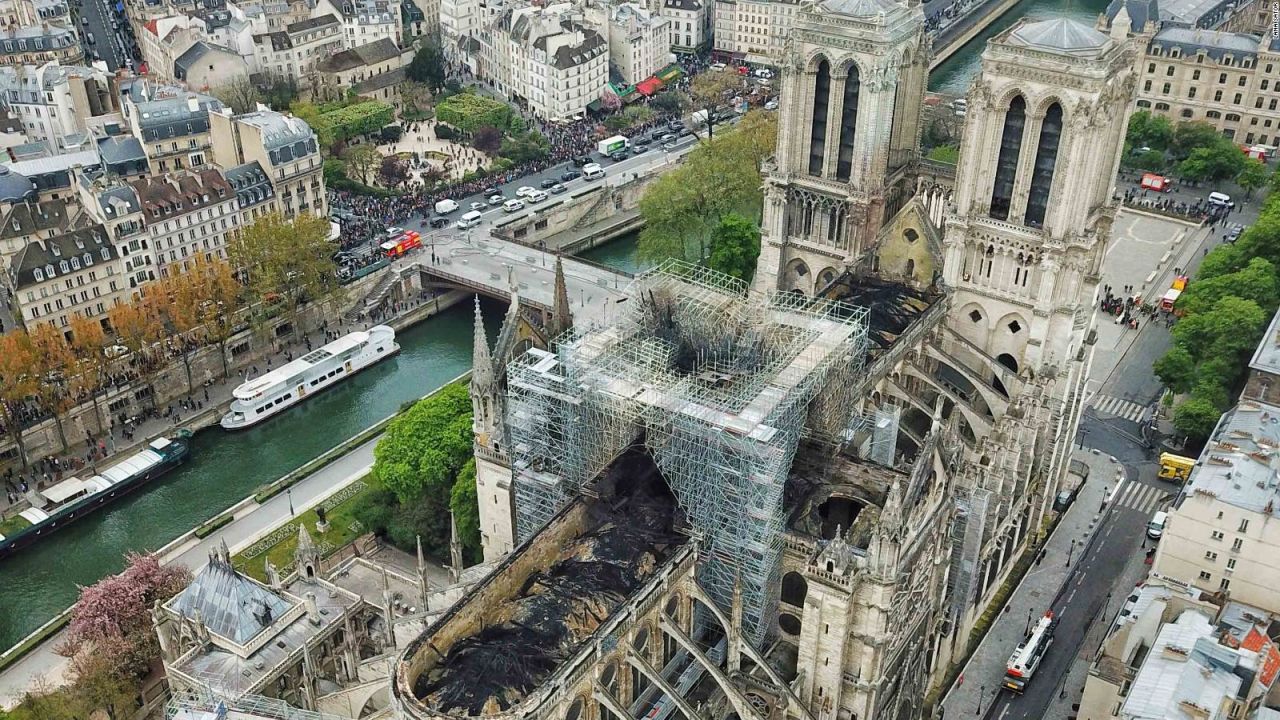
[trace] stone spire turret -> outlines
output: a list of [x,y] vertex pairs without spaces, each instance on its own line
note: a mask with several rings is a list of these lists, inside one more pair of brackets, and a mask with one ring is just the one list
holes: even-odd
[[459,582],[462,569],[463,569],[462,548],[458,534],[456,519],[454,512],[450,509],[450,561],[451,559],[450,572],[451,578],[454,583]]
[[554,338],[571,329],[573,324],[561,255],[557,255],[555,263],[555,270],[552,317],[548,330],[549,337]]
[[426,564],[420,534],[416,538],[416,554],[418,581],[421,606],[424,612],[428,610],[429,583],[426,573]]
[[494,379],[494,369],[484,325],[478,295],[476,294],[474,302],[473,357],[473,363],[471,383],[473,390],[482,388],[486,390],[492,386]]
[[298,527],[298,541],[294,556],[298,577],[305,581],[314,581],[320,572],[320,554],[304,524],[300,523]]

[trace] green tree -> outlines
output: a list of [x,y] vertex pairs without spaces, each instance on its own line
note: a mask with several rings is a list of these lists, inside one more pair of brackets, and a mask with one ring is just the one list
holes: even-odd
[[466,133],[472,133],[481,127],[492,127],[500,129],[512,129],[514,113],[506,103],[478,94],[470,89],[466,91],[449,97],[437,104],[435,113],[438,120]]
[[927,153],[927,158],[934,161],[953,165],[958,163],[959,157],[959,147],[953,144],[935,146]]
[[691,82],[689,88],[690,105],[695,112],[706,112],[706,117],[707,141],[713,138],[717,115],[731,106],[734,99],[742,92],[745,81],[736,72],[727,71],[721,72],[706,72],[696,75]]
[[[1195,149],[1216,147],[1226,138],[1211,124],[1201,121],[1179,123],[1174,130],[1172,148],[1175,157],[1180,160],[1189,156]],[[1140,146],[1147,143],[1135,143]]]
[[487,126],[477,129],[473,135],[472,140],[472,146],[478,150],[487,154],[492,154],[498,151],[502,145],[503,137],[502,132],[496,128]]
[[481,542],[476,481],[476,469],[474,457],[466,463],[458,474],[451,491],[450,506],[458,527],[459,538],[469,559],[474,560],[478,558],[481,550]]
[[651,262],[673,257],[697,263],[706,256],[707,244],[713,231],[728,214],[735,214],[758,221],[762,205],[760,165],[773,150],[777,132],[775,114],[753,111],[743,118],[734,129],[702,144],[691,152],[681,166],[664,174],[646,189],[639,206],[646,223],[639,240],[639,254]]
[[669,115],[681,115],[687,106],[688,100],[677,91],[669,90],[654,96],[650,104],[659,111]]
[[406,69],[406,74],[410,79],[424,84],[433,91],[437,91],[445,86],[445,63],[442,50],[438,41],[432,39],[419,49]]
[[1272,312],[1280,300],[1280,287],[1277,283],[1276,268],[1266,258],[1254,257],[1245,267],[1237,271],[1208,278],[1197,278],[1178,299],[1177,308],[1189,314],[1209,311],[1223,298],[1230,296],[1253,301],[1267,313]]
[[425,492],[441,498],[442,504],[447,502],[454,480],[472,452],[471,407],[467,385],[455,382],[419,402],[392,421],[375,449],[374,477],[396,495],[402,505],[409,504]]
[[542,134],[536,131],[531,130],[526,132],[513,134],[502,141],[499,151],[500,155],[515,164],[519,164],[539,160],[547,156],[550,149],[550,143]]
[[1156,173],[1163,172],[1167,163],[1165,151],[1153,149],[1149,151],[1127,156],[1129,158],[1127,166],[1133,168]]
[[1201,442],[1209,437],[1222,414],[1212,403],[1205,399],[1193,397],[1181,403],[1175,408],[1173,422],[1176,429],[1194,442]]
[[1249,157],[1244,160],[1244,166],[1236,178],[1236,182],[1245,192],[1247,198],[1252,198],[1253,192],[1266,186],[1269,180],[1269,172],[1265,164],[1258,159]]
[[1156,361],[1153,367],[1154,372],[1165,385],[1177,393],[1185,393],[1190,391],[1195,381],[1196,365],[1195,360],[1185,348],[1176,346],[1169,350],[1166,354]]
[[360,144],[351,146],[342,155],[347,167],[359,177],[362,183],[369,184],[369,173],[382,162],[382,154],[376,147],[370,144]]
[[711,268],[748,282],[753,277],[760,250],[761,234],[758,226],[754,222],[736,214],[729,214],[723,218],[712,232],[709,247],[709,254],[707,265]]
[[1147,147],[1162,151],[1167,150],[1174,141],[1175,133],[1172,124],[1167,117],[1154,114],[1147,110],[1138,110],[1130,116],[1127,131],[1127,140],[1134,148]]
[[344,291],[337,281],[332,245],[328,240],[329,226],[327,218],[304,214],[288,221],[276,212],[262,217],[242,229],[228,244],[228,258],[240,277],[256,311],[252,314],[261,327],[268,319],[267,307],[278,305],[284,308],[295,328],[301,307],[308,301],[324,305],[339,301]]
[[1178,172],[1181,177],[1196,181],[1212,181],[1232,178],[1240,174],[1244,167],[1245,156],[1230,141],[1207,147],[1198,147],[1192,150],[1188,156],[1179,163]]

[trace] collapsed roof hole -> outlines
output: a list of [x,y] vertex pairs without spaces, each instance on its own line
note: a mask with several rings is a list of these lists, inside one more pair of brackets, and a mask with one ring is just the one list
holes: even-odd
[[838,527],[844,532],[849,531],[858,515],[863,508],[863,504],[851,499],[833,495],[821,504],[817,510],[822,522],[821,535],[822,539],[834,539]]
[[546,569],[532,573],[503,605],[487,626],[453,644],[439,662],[414,680],[413,694],[437,711],[457,715],[491,714],[510,709],[536,688],[617,610],[688,538],[680,531],[684,522],[673,495],[649,453],[640,445],[622,454],[595,482],[595,497],[584,495],[582,501],[587,503],[587,518],[583,531],[564,545]]

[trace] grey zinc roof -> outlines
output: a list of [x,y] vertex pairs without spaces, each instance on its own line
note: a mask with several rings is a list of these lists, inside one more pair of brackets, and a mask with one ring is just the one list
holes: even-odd
[[272,198],[274,194],[274,189],[267,174],[258,162],[249,163],[231,168],[225,172],[225,177],[234,190],[241,208],[251,207]]
[[901,5],[893,0],[824,0],[820,3],[822,8],[836,14],[848,17],[873,17],[879,15],[885,15],[893,13]]
[[[98,262],[107,262],[117,257],[115,249],[109,241],[103,225],[93,225],[88,227],[67,232],[48,239],[31,242],[14,256],[9,270],[13,287],[20,289],[78,272],[80,268],[89,267]],[[73,268],[70,263],[74,257],[79,268]],[[63,262],[67,262],[67,270],[63,269]],[[35,277],[38,270],[40,278]]]
[[[1210,718],[1226,698],[1236,698],[1243,678],[1221,667],[1218,662],[1211,662],[1207,655],[1214,651],[1201,641],[1216,644],[1213,638],[1215,630],[1208,617],[1196,610],[1184,610],[1175,621],[1162,626],[1151,649],[1135,677],[1123,707],[1124,717],[1145,720],[1164,720],[1168,718],[1190,718],[1195,716],[1182,709],[1182,704],[1187,703],[1210,709]],[[1235,659],[1239,658],[1239,652],[1224,648]]]
[[1250,368],[1276,375],[1280,375],[1280,309],[1273,317],[1250,362]]
[[1229,54],[1239,59],[1256,56],[1260,45],[1260,38],[1254,35],[1181,27],[1166,27],[1157,32],[1150,42],[1151,45],[1158,45],[1162,47],[1178,47],[1184,56],[1195,55],[1201,51],[1208,57],[1218,61],[1222,56]]
[[135,137],[130,135],[104,138],[98,141],[99,152],[104,162],[108,165],[117,165],[128,162],[145,162],[146,156],[140,141]]
[[198,610],[201,619],[210,632],[240,645],[245,644],[281,617],[295,604],[236,571],[231,565],[219,559],[213,559],[196,575],[190,585],[171,601],[169,607],[189,619],[194,619]]
[[1213,15],[1227,4],[1235,2],[1235,0],[1166,0],[1161,4],[1162,19],[1170,20],[1192,26],[1200,24],[1202,19]]
[[1130,31],[1136,33],[1141,32],[1145,27],[1148,21],[1156,23],[1160,22],[1160,10],[1158,0],[1111,0],[1106,10],[1106,14],[1109,21],[1113,21],[1122,7],[1127,11],[1130,21]]
[[35,186],[28,178],[6,166],[0,166],[0,201],[9,202],[20,200],[35,192]]
[[272,156],[274,164],[285,162],[316,152],[317,146],[314,134],[308,124],[299,118],[288,116],[272,111],[260,111],[238,116],[237,120],[261,129],[266,148]]
[[1243,401],[1223,415],[1212,437],[1203,450],[1183,491],[1187,496],[1199,493],[1210,494],[1222,502],[1254,512],[1280,516],[1280,505],[1277,501],[1280,485],[1276,482],[1280,465],[1280,407],[1252,401]]
[[1067,18],[1054,19],[1023,23],[1011,32],[1007,40],[1009,44],[1043,51],[1076,56],[1095,57],[1112,42],[1109,37],[1078,21]]

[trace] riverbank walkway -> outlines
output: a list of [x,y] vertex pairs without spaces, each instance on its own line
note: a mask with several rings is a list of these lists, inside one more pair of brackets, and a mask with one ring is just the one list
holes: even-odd
[[[290,487],[288,493],[280,493],[259,504],[250,497],[233,508],[235,520],[202,540],[190,532],[158,551],[163,564],[181,564],[195,571],[204,565],[210,552],[225,539],[233,553],[244,549],[296,514],[303,513],[333,493],[366,474],[373,463],[375,446],[380,438],[379,434],[337,458],[333,462]],[[21,659],[0,673],[0,709],[9,709],[19,702],[23,694],[34,688],[59,686],[66,683],[67,660],[55,652],[65,639],[64,630],[55,634]]]

